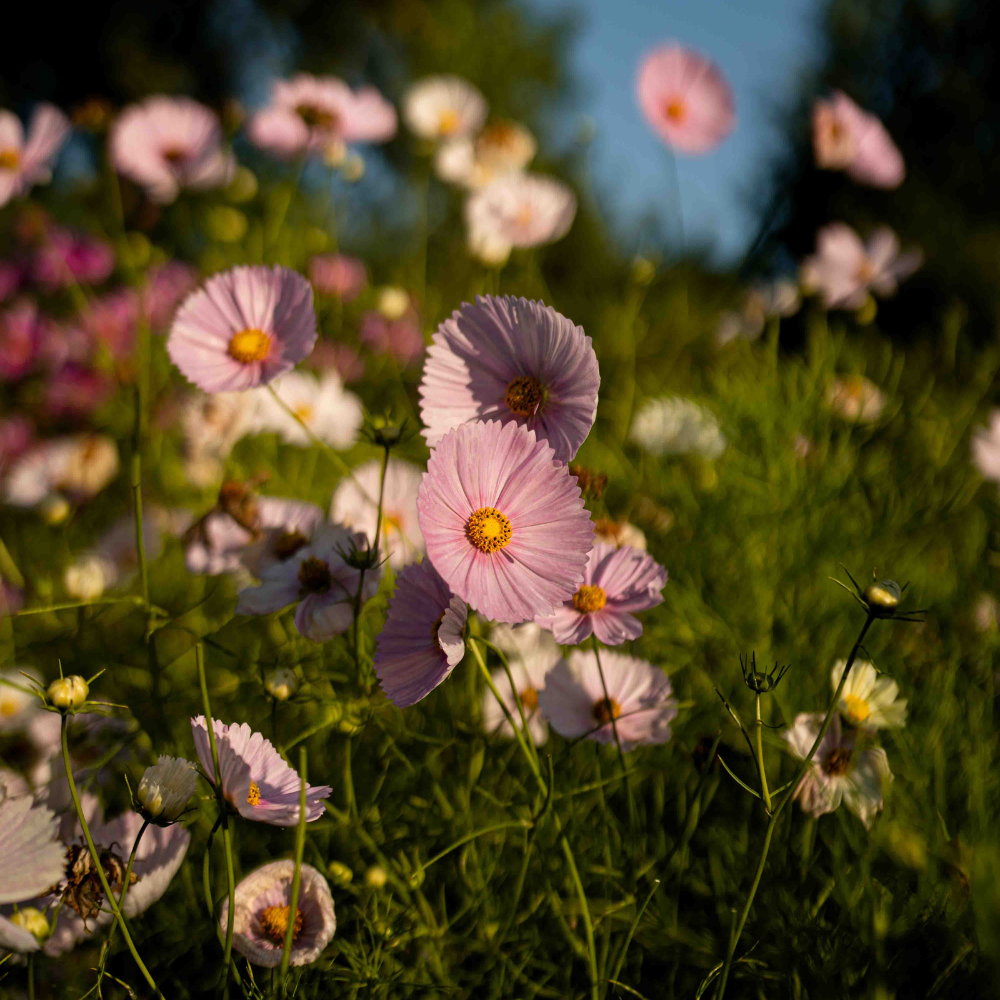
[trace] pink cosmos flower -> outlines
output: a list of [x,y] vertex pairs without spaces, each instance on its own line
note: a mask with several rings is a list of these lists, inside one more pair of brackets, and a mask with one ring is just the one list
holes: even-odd
[[144,188],[152,200],[159,203],[169,203],[175,200],[182,188],[201,190],[219,187],[229,183],[235,168],[235,160],[222,144],[222,128],[216,113],[191,98],[157,95],[126,107],[112,124],[109,134],[109,155],[116,170]]
[[569,231],[575,217],[577,205],[576,196],[566,185],[548,176],[512,172],[498,177],[467,198],[465,209],[470,248],[479,256],[488,248],[488,257],[501,258],[500,247],[505,245],[508,253],[512,247],[530,248],[558,241]]
[[375,352],[391,355],[404,368],[420,359],[424,352],[425,346],[418,315],[411,308],[401,317],[390,320],[376,310],[369,310],[362,316],[360,324],[360,338],[363,343]]
[[989,481],[1000,482],[1000,409],[993,409],[990,415],[988,427],[979,427],[973,433],[971,441],[971,450],[973,463],[979,471],[983,478]]
[[0,207],[13,198],[23,196],[35,184],[48,182],[51,176],[51,167],[70,130],[69,120],[60,110],[51,104],[41,103],[34,109],[26,139],[20,119],[10,111],[0,109]]
[[[222,793],[227,800],[245,819],[286,827],[296,826],[299,818],[300,777],[281,757],[269,741],[259,733],[253,732],[247,723],[225,725],[217,719],[213,719],[221,776]],[[199,759],[207,777],[215,784],[215,773],[211,748],[204,715],[191,719],[192,732]],[[332,789],[328,786],[306,786],[306,822],[313,822],[323,814],[322,801],[330,796]]]
[[[297,550],[290,558],[272,565],[261,572],[261,585],[240,591],[236,610],[237,614],[268,615],[298,602],[294,620],[300,634],[317,642],[324,642],[347,631],[353,619],[353,607],[361,580],[360,570],[348,565],[345,557],[354,550],[367,551],[367,540],[363,534],[352,532],[340,525],[325,525],[315,531],[309,544]],[[361,596],[362,603],[375,594],[382,571],[377,567],[365,571]]]
[[0,474],[4,471],[8,465],[27,452],[35,442],[35,425],[30,418],[22,414],[13,414],[0,419]]
[[309,264],[309,279],[317,291],[338,296],[345,302],[349,302],[356,298],[367,284],[368,279],[367,268],[362,260],[343,254],[327,254],[313,257]]
[[642,626],[633,613],[648,609],[663,602],[661,591],[667,580],[667,571],[646,554],[627,546],[618,549],[613,544],[597,543],[591,552],[585,570],[584,581],[575,593],[554,615],[537,618],[538,624],[552,632],[557,643],[576,646],[594,633],[604,645],[615,645],[638,638],[642,633]]
[[895,293],[899,281],[907,277],[919,268],[923,258],[919,249],[901,253],[897,235],[888,227],[879,227],[864,243],[853,229],[842,223],[834,223],[822,228],[817,235],[817,253],[803,261],[801,272],[802,283],[806,289],[821,294],[825,308],[859,309],[865,302],[871,291],[885,298]]
[[[294,862],[288,858],[263,865],[240,881],[235,890],[235,903],[233,948],[255,965],[274,968],[280,964],[290,915],[292,882],[294,875]],[[302,966],[315,961],[332,939],[336,928],[333,899],[327,881],[314,867],[304,863],[300,867],[300,883],[289,962],[290,966]],[[229,897],[223,900],[219,921],[221,934],[227,933]]]
[[152,267],[147,274],[148,282],[141,294],[141,309],[152,330],[161,330],[169,325],[180,302],[198,286],[198,271],[189,265],[179,261],[172,260]]
[[132,288],[119,288],[90,302],[86,310],[80,314],[79,319],[88,333],[116,359],[121,360],[131,355],[135,342],[140,314],[140,304],[138,294]]
[[113,271],[115,262],[114,252],[110,243],[98,237],[62,229],[50,229],[46,235],[46,239],[37,249],[31,264],[32,279],[46,291],[53,291],[74,284],[96,284],[106,279]]
[[593,528],[575,478],[555,462],[550,444],[536,439],[535,432],[515,423],[481,422],[462,424],[443,437],[432,454],[418,494],[419,521],[429,558],[454,593],[489,619],[514,624],[551,612],[574,594],[582,580],[587,556],[592,546]]
[[[843,803],[869,827],[883,804],[882,791],[884,783],[893,781],[885,750],[875,747],[857,749],[858,731],[843,729],[839,715],[834,714],[829,728],[794,793],[804,812],[815,817],[834,811]],[[824,712],[797,714],[794,725],[782,734],[795,756],[801,759],[806,757],[822,725]]]
[[447,585],[427,559],[420,563],[407,566],[397,577],[394,597],[390,600],[385,625],[377,640],[374,667],[385,695],[399,708],[409,707],[422,699],[446,679],[463,658],[465,652],[464,633],[468,609],[463,601],[452,595]]
[[38,356],[42,332],[42,319],[35,304],[27,299],[17,302],[0,313],[0,379],[11,381],[18,379],[29,373],[35,365]]
[[649,124],[671,147],[683,153],[698,154],[710,151],[729,135],[735,124],[735,112],[732,94],[727,82],[715,65],[708,59],[675,43],[671,43],[651,51],[643,61],[637,79],[637,95],[639,104]]
[[329,153],[351,142],[385,142],[395,135],[397,124],[396,110],[374,87],[366,86],[355,92],[343,81],[334,77],[316,77],[309,74],[299,74],[291,79],[277,82],[269,106],[253,115],[248,125],[248,134],[254,144],[284,158],[293,158],[308,153]]
[[206,392],[243,390],[267,383],[292,368],[310,353],[318,335],[310,285],[300,274],[281,266],[239,266],[213,276],[199,290],[191,294],[178,309],[167,343],[168,354],[185,377]]
[[598,364],[591,340],[580,327],[545,304],[512,297],[477,296],[475,304],[465,304],[438,327],[428,354],[419,391],[425,439],[433,449],[450,429],[468,421],[493,419],[524,425],[552,447],[557,461],[570,462],[589,433],[595,419],[600,381]]
[[99,371],[75,364],[68,364],[55,372],[49,379],[45,387],[44,397],[47,410],[53,417],[81,417],[89,415],[109,397],[112,387],[110,380]]
[[628,751],[639,745],[662,744],[671,738],[670,724],[679,709],[669,679],[663,671],[644,660],[606,650],[601,651],[600,666],[603,671],[604,684],[594,651],[573,650],[568,661],[561,659],[547,675],[545,685],[538,695],[540,709],[552,727],[563,736],[572,739],[585,736],[600,743],[614,743],[616,728],[622,751]]
[[0,261],[0,302],[4,302],[15,294],[20,287],[26,271],[25,265],[12,261]]
[[318,341],[312,353],[305,362],[310,368],[321,373],[326,370],[333,369],[339,374],[342,382],[347,385],[357,381],[365,375],[365,363],[356,349],[346,344],[332,343],[328,341]]
[[905,176],[905,164],[901,154],[881,122],[876,116],[864,111],[841,91],[835,91],[830,100],[819,99],[815,102],[813,112],[813,143],[817,166],[823,169],[844,170],[855,181],[875,187],[889,189],[899,187]]
[[57,370],[69,364],[85,364],[92,356],[94,336],[75,320],[62,322],[46,317],[42,324],[39,356],[43,365],[50,370]]

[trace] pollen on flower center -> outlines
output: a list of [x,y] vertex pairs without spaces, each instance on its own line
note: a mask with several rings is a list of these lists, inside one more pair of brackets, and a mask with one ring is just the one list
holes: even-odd
[[668,101],[664,108],[664,112],[667,118],[672,122],[679,124],[685,119],[687,113],[684,103],[680,100],[675,98]]
[[533,215],[531,206],[527,204],[523,204],[517,211],[514,217],[514,222],[517,227],[523,229],[528,227],[532,220]]
[[256,328],[247,328],[235,334],[230,341],[228,348],[229,355],[237,361],[246,364],[263,360],[269,353],[272,338],[264,331]]
[[853,721],[862,722],[870,716],[870,708],[866,700],[854,694],[848,694],[844,698],[848,712]]
[[443,110],[439,113],[437,130],[439,135],[444,136],[449,136],[454,134],[458,129],[461,123],[459,113],[454,109],[448,108]]
[[0,718],[9,718],[17,714],[18,710],[17,704],[12,700],[0,700]]
[[875,276],[875,268],[869,260],[865,259],[858,266],[856,274],[856,278],[859,283],[865,284],[870,283]]
[[843,774],[850,768],[851,752],[849,749],[842,747],[836,747],[829,754],[822,765],[823,770],[827,775],[834,776],[838,776]]
[[181,147],[168,147],[162,151],[162,157],[174,166],[181,164],[188,156],[188,151]]
[[307,403],[303,403],[295,407],[293,411],[296,417],[304,423],[308,425],[313,421],[315,415],[315,411],[313,406]]
[[298,577],[302,590],[307,593],[326,593],[332,585],[332,575],[326,562],[318,557],[312,556],[302,562],[299,569]]
[[621,706],[614,698],[605,698],[597,701],[594,705],[592,711],[593,716],[596,721],[602,724],[606,724],[618,719],[621,715]]
[[337,126],[338,116],[332,112],[307,104],[303,104],[296,107],[296,112],[307,126],[329,130]]
[[10,148],[0,149],[0,169],[7,170],[15,170],[19,165],[21,157],[18,149],[12,147]]
[[272,546],[272,552],[279,561],[285,561],[307,544],[308,539],[296,529],[283,531],[275,537]]
[[606,604],[607,598],[606,590],[598,586],[584,584],[580,587],[572,598],[573,607],[578,611],[584,614],[600,611]]
[[247,803],[252,806],[256,806],[260,804],[261,798],[260,789],[256,782],[251,781],[249,787],[247,797]]
[[545,388],[539,380],[529,376],[519,376],[511,381],[506,388],[505,401],[508,408],[516,415],[526,417],[535,415],[545,398]]
[[538,691],[532,686],[528,686],[518,693],[524,709],[530,711],[537,709],[539,701],[538,696]]
[[492,507],[484,507],[476,510],[470,517],[467,523],[466,530],[469,540],[481,551],[491,553],[503,548],[509,543],[512,533],[510,522],[502,512]]
[[[284,906],[272,905],[262,910],[258,917],[263,933],[276,944],[283,944],[289,921],[290,906]],[[297,908],[293,928],[293,943],[302,931],[303,922],[303,915],[301,909]]]

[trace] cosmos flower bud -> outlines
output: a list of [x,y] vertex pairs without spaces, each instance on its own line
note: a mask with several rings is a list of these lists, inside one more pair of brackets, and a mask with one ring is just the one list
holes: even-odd
[[86,681],[80,675],[73,675],[55,680],[49,685],[47,693],[49,701],[59,709],[76,709],[81,707],[86,701],[89,694],[89,687]]
[[902,590],[894,580],[884,580],[871,583],[863,593],[864,599],[872,613],[877,616],[890,615],[895,611],[899,604],[902,596]]
[[342,885],[349,885],[353,879],[353,872],[349,867],[341,862],[335,860],[328,863],[328,876],[336,883]]
[[364,547],[356,542],[351,549],[344,554],[344,562],[350,567],[357,570],[371,570],[378,566],[380,560],[379,550],[368,546],[367,541]]
[[39,513],[44,523],[50,526],[55,526],[64,522],[71,512],[71,506],[64,496],[57,493],[53,493],[44,498],[39,506]]
[[387,879],[387,874],[384,868],[377,866],[371,866],[365,873],[365,882],[367,886],[376,889],[381,889],[386,885]]
[[10,922],[33,935],[40,943],[44,942],[50,935],[49,923],[43,913],[34,907],[24,907],[9,916]]
[[397,286],[385,286],[379,290],[377,301],[377,309],[388,320],[395,320],[400,318],[406,313],[410,306],[410,296],[406,290]]
[[156,765],[147,768],[138,786],[137,795],[139,810],[145,819],[162,826],[175,822],[184,811],[195,791],[197,780],[197,773],[192,764],[186,759],[160,755]]
[[264,687],[273,698],[279,701],[286,701],[298,691],[300,685],[298,678],[294,671],[288,668],[277,668],[268,672],[264,680]]

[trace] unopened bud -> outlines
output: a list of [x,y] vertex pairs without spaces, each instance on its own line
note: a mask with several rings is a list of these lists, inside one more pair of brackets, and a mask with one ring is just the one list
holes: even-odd
[[288,668],[276,668],[267,673],[264,680],[264,687],[273,698],[279,701],[286,701],[299,690],[299,680],[294,671]]
[[353,872],[349,867],[341,862],[335,860],[328,863],[328,875],[334,882],[340,885],[349,885],[353,879]]
[[344,555],[344,560],[347,565],[355,569],[368,571],[376,568],[379,563],[379,550],[374,548],[355,545],[351,550]]
[[40,944],[49,937],[50,931],[48,921],[42,912],[33,907],[23,907],[8,917],[11,923],[33,935]]
[[176,821],[185,810],[196,788],[198,775],[192,764],[184,759],[161,755],[156,765],[147,768],[138,786],[137,795],[142,815],[147,819],[160,825],[167,825]]
[[406,290],[397,286],[385,286],[378,292],[377,307],[378,311],[387,319],[391,321],[401,318],[408,311],[410,304],[410,296]]
[[365,884],[372,888],[381,889],[386,885],[387,879],[387,874],[384,868],[377,866],[371,866],[365,873]]
[[648,259],[641,256],[636,256],[632,262],[632,279],[636,284],[645,285],[650,283],[656,275],[656,265]]
[[44,523],[50,526],[55,526],[64,522],[71,512],[71,507],[68,501],[61,494],[53,493],[44,498],[39,506],[39,513]]
[[75,709],[81,707],[86,701],[89,694],[89,687],[84,678],[78,675],[73,675],[52,681],[47,691],[49,701],[55,706],[61,709]]
[[869,608],[875,616],[891,615],[898,606],[902,596],[902,590],[894,580],[883,580],[869,585],[865,590],[863,596],[865,601]]

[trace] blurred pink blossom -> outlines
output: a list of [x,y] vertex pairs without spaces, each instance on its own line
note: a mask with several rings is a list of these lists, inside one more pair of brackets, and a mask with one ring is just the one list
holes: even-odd
[[35,254],[31,266],[32,279],[48,292],[74,284],[96,284],[107,278],[113,272],[115,261],[112,245],[104,239],[63,229],[51,229]]
[[179,261],[169,261],[149,269],[148,284],[142,295],[142,307],[151,329],[160,330],[168,326],[172,319],[177,306],[198,285],[198,272],[194,267]]
[[45,403],[48,413],[57,417],[87,416],[107,399],[112,387],[110,380],[100,372],[80,365],[68,364],[53,374],[45,387]]
[[56,370],[71,362],[84,362],[92,352],[92,338],[84,328],[75,321],[64,322],[48,317],[42,324],[39,354],[42,363],[51,370]]
[[879,119],[863,110],[841,91],[836,91],[830,100],[819,99],[815,102],[813,112],[813,144],[817,166],[823,169],[844,170],[855,181],[875,187],[890,189],[900,186],[905,176],[905,165],[903,157]]
[[16,293],[20,286],[24,276],[25,270],[24,265],[11,261],[0,261],[0,302],[5,301]]
[[32,369],[37,359],[42,327],[42,320],[35,304],[27,299],[18,301],[0,313],[0,379],[14,380],[22,377]]
[[0,207],[13,198],[23,196],[35,184],[48,182],[51,176],[51,166],[70,131],[69,119],[60,110],[51,104],[39,103],[33,111],[26,138],[21,120],[10,111],[0,109]]
[[80,317],[85,328],[95,340],[107,348],[116,359],[123,358],[131,352],[134,342],[139,315],[139,298],[135,291],[129,288],[123,288],[108,293],[93,301],[85,312]]
[[390,353],[404,368],[422,358],[425,346],[418,315],[411,309],[401,317],[391,321],[376,310],[367,311],[361,318],[360,333],[361,342],[377,353]]
[[309,278],[316,291],[337,295],[346,303],[356,298],[367,284],[368,276],[364,262],[354,257],[342,254],[313,256],[309,264]]
[[978,427],[973,433],[971,441],[972,461],[984,479],[1000,483],[1000,409],[993,409],[990,414],[988,427]]
[[324,341],[319,341],[307,361],[309,367],[319,372],[332,368],[336,370],[345,385],[354,382],[363,377],[365,370],[365,363],[356,350],[349,345]]
[[6,465],[28,451],[34,443],[35,435],[35,427],[31,419],[21,414],[13,414],[0,420],[0,473]]

